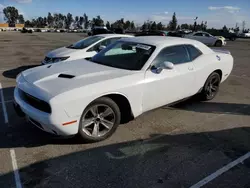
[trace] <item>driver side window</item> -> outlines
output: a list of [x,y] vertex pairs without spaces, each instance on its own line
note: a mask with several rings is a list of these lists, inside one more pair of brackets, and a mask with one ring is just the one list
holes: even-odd
[[176,46],[168,47],[160,51],[160,52],[154,60],[152,65],[154,65],[154,67],[159,67],[165,62],[170,62],[176,65],[184,63],[189,62],[189,57],[187,51],[183,45],[180,45]]

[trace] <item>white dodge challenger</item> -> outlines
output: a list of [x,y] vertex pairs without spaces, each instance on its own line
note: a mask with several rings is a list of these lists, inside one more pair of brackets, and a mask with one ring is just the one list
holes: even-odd
[[69,63],[64,62],[33,68],[20,73],[17,78],[17,84],[14,94],[14,106],[18,115],[25,115],[34,125],[43,130],[58,135],[74,135],[78,133],[87,141],[99,141],[107,138],[113,134],[119,124],[131,118],[134,118],[145,112],[180,100],[197,94],[204,100],[210,100],[215,97],[219,89],[220,84],[227,79],[231,72],[233,67],[233,58],[228,50],[213,50],[202,43],[194,40],[172,37],[148,36],[146,37],[137,37],[121,39],[112,44],[93,57],[90,61],[84,60],[76,60]]

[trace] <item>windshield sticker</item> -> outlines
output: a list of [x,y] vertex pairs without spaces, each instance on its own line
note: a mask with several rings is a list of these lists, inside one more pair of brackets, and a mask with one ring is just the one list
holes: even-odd
[[152,47],[150,46],[140,44],[138,44],[137,43],[136,48],[140,48],[146,50],[148,50]]

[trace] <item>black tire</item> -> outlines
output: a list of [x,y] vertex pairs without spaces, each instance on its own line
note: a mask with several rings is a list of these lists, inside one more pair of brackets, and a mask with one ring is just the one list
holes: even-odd
[[222,45],[222,41],[221,40],[217,40],[215,43],[216,48],[217,47],[221,47]]
[[[98,142],[106,139],[112,135],[116,130],[121,120],[121,113],[119,108],[117,104],[111,99],[107,97],[102,97],[97,99],[88,105],[84,111],[81,117],[79,125],[79,134],[85,142]],[[89,110],[90,112],[91,107],[95,106],[96,105],[103,105],[107,106],[112,109],[112,111],[114,115],[114,123],[112,127],[106,134],[102,136],[94,137],[90,136],[83,131],[83,124],[82,126],[85,117],[84,117]],[[99,131],[99,128],[98,129]]]
[[[220,75],[218,73],[214,72],[207,78],[206,82],[200,94],[200,99],[203,101],[208,101],[213,99],[217,94],[218,93],[221,80]],[[210,93],[209,89],[211,88],[211,82],[214,82],[216,80],[214,87],[215,89],[216,87],[216,90],[212,89],[210,90],[214,93],[210,94],[208,93]]]

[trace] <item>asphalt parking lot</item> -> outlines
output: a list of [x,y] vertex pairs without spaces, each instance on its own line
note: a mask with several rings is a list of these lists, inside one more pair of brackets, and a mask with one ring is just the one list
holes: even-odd
[[102,142],[93,144],[85,144],[78,138],[60,139],[43,132],[16,115],[12,106],[13,91],[17,74],[26,69],[38,65],[43,58],[46,52],[55,48],[70,44],[82,38],[84,34],[62,33],[42,33],[24,34],[12,32],[1,32],[0,37],[0,93],[1,97],[0,110],[0,188],[19,187],[36,188],[45,187],[77,187],[84,188],[95,187],[99,188],[106,187],[146,188],[187,187],[203,185],[209,188],[219,187],[250,188],[250,76],[250,40],[239,39],[233,42],[229,41],[225,48],[231,51],[235,61],[233,72],[227,81],[221,85],[220,91],[216,98],[209,102],[199,102],[194,99],[190,99],[174,106],[161,108],[142,115],[138,118],[124,125],[120,125],[115,134],[110,138]]

